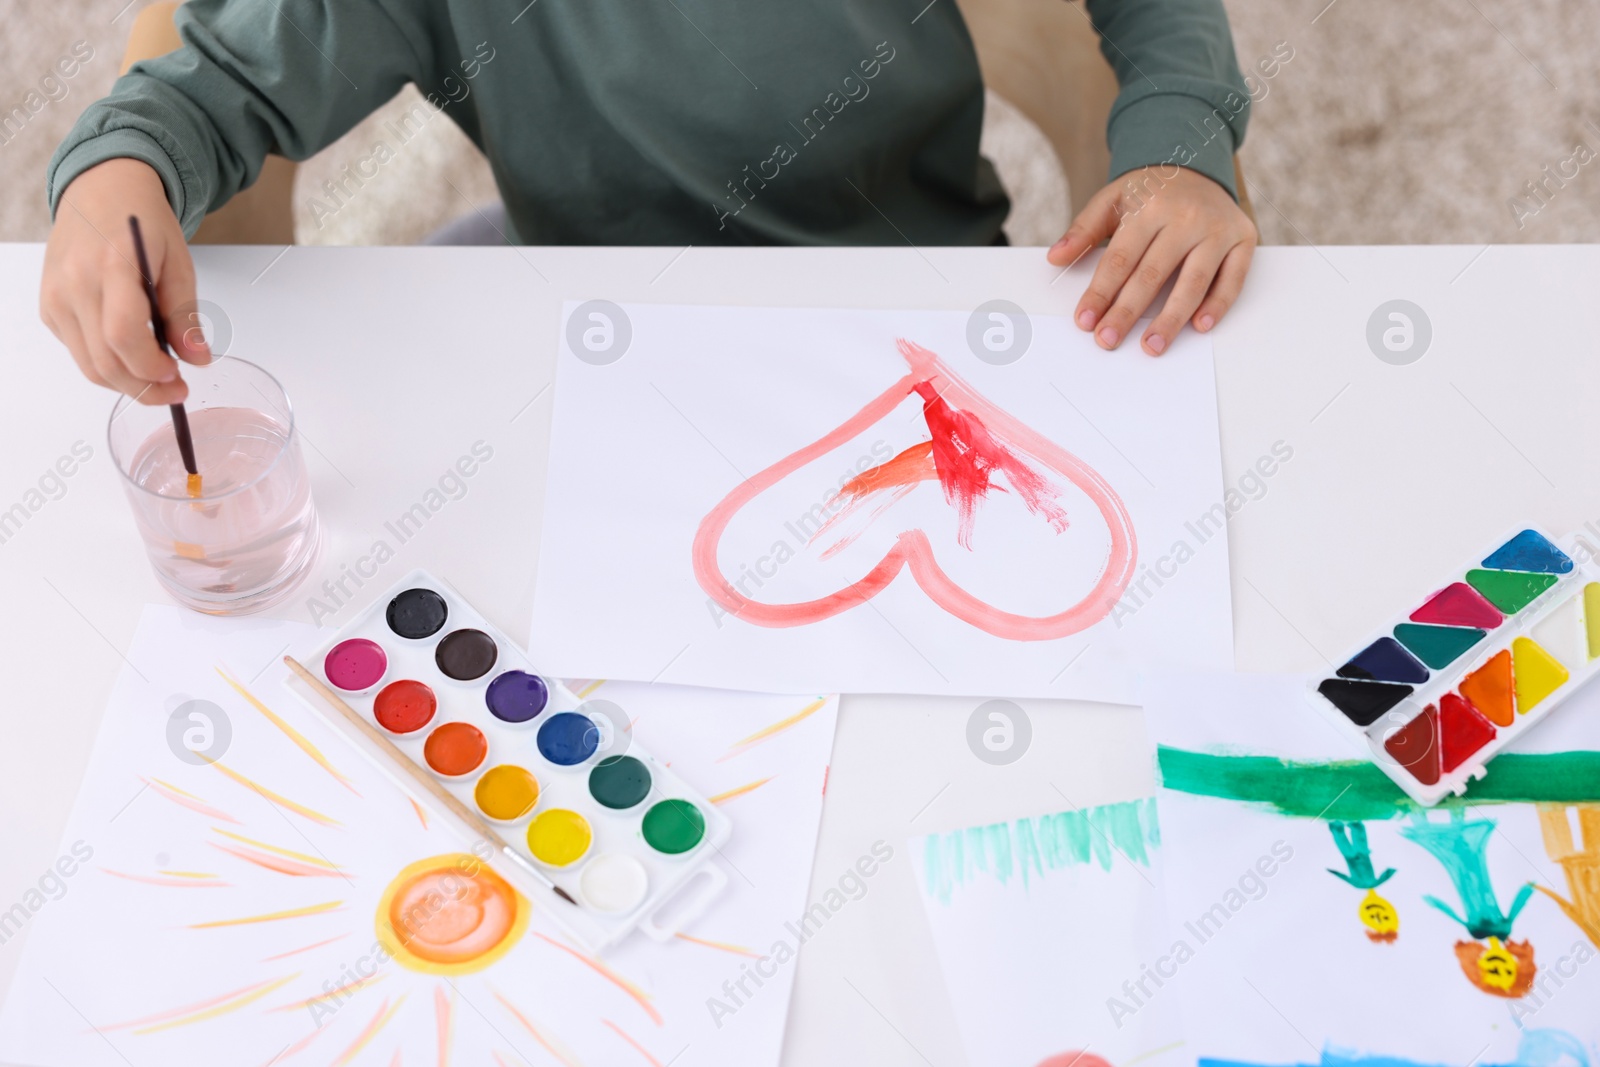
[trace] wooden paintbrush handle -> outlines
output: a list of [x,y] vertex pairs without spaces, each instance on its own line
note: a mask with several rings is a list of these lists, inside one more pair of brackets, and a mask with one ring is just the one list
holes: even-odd
[[420,786],[496,848],[504,850],[509,847],[498,833],[403,752],[328,686],[292,657],[285,656],[284,661],[294,673],[309,685],[332,707],[357,728]]

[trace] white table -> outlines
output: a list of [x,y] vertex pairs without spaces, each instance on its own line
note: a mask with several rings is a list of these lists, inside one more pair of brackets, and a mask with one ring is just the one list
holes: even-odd
[[[1225,476],[1231,485],[1279,440],[1295,454],[1230,522],[1237,665],[1246,670],[1309,670],[1358,639],[1404,595],[1517,522],[1532,520],[1566,533],[1600,518],[1600,246],[1262,249],[1242,303],[1215,333]],[[1035,313],[1069,313],[1089,273],[1085,264],[1059,279],[1037,250],[343,249],[209,248],[197,250],[202,295],[224,308],[234,330],[230,352],[266,364],[285,381],[299,412],[319,504],[333,538],[305,594],[340,574],[477,439],[490,443],[495,456],[362,592],[360,604],[414,565],[442,573],[512,636],[525,639],[534,585],[555,350],[562,299],[601,297],[619,301],[963,309],[1003,295]],[[897,856],[801,953],[785,1062],[955,1065],[964,1062],[913,882],[907,835],[1136,796],[1150,787],[1138,713],[1125,709],[1029,701],[1034,746],[1020,762],[1001,769],[977,761],[962,733],[974,700],[846,698],[812,883],[818,894],[880,838]],[[0,512],[11,506],[79,439],[95,456],[0,546],[0,637],[7,693],[0,744],[0,911],[11,905],[53,861],[111,683],[143,604],[164,599],[145,562],[103,441],[110,396],[85,384],[36,316],[40,246],[0,246],[0,344],[5,345],[5,415],[0,421]],[[1409,367],[1380,363],[1365,342],[1368,315],[1394,297],[1418,303],[1432,320],[1431,350]],[[0,984],[9,983],[25,937],[0,945]],[[404,409],[431,415],[424,432],[385,416]],[[303,597],[280,614],[307,619]]]

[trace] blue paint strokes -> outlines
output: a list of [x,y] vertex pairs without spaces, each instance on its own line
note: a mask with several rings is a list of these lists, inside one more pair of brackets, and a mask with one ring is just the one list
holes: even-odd
[[1472,938],[1482,940],[1492,936],[1504,941],[1510,940],[1515,919],[1535,891],[1532,882],[1524,884],[1514,896],[1507,912],[1502,913],[1489,871],[1486,854],[1488,843],[1495,829],[1495,822],[1487,819],[1467,819],[1462,809],[1452,809],[1446,821],[1430,821],[1424,813],[1414,813],[1411,822],[1400,827],[1400,834],[1432,854],[1446,870],[1460,897],[1465,915],[1458,915],[1448,904],[1430,895],[1423,896],[1425,901],[1466,928]]
[[[1515,1061],[1509,1064],[1484,1064],[1479,1067],[1590,1067],[1593,1062],[1589,1051],[1580,1040],[1568,1032],[1552,1029],[1525,1030],[1520,1037]],[[1316,1064],[1271,1065],[1203,1057],[1198,1058],[1198,1067],[1457,1067],[1457,1065],[1419,1061],[1338,1049],[1326,1047]]]
[[1136,864],[1149,867],[1153,850],[1160,842],[1154,798],[1026,818],[924,837],[925,882],[928,895],[948,905],[956,888],[987,875],[1005,887],[1018,877],[1026,890],[1031,879],[1044,877],[1048,872],[1092,864],[1108,871],[1119,855]]
[[1392,637],[1383,637],[1359,653],[1336,672],[1340,677],[1357,680],[1404,683],[1419,683],[1427,681],[1430,675],[1426,667]]
[[1564,574],[1573,572],[1574,562],[1546,538],[1532,530],[1524,530],[1498,549],[1482,562],[1482,566],[1489,569],[1508,570],[1552,574]]

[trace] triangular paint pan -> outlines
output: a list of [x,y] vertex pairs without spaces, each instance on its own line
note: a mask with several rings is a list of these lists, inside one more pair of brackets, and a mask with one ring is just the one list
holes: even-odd
[[1324,680],[1317,690],[1357,726],[1367,727],[1414,692],[1413,686],[1334,678]]
[[1353,657],[1335,672],[1341,678],[1411,684],[1416,684],[1428,681],[1429,671],[1393,638],[1384,636]]
[[1514,720],[1515,710],[1512,657],[1510,650],[1503,650],[1490,659],[1485,665],[1465,678],[1460,685],[1460,692],[1474,707],[1495,725],[1503,727],[1510,726]]
[[1518,713],[1526,714],[1569,680],[1570,673],[1541,646],[1530,638],[1520,637],[1513,642],[1514,674]]
[[1431,704],[1425,711],[1389,737],[1384,743],[1385,751],[1423,785],[1436,785],[1441,777],[1441,757],[1439,741],[1439,712]]
[[1575,566],[1573,560],[1542,535],[1532,529],[1522,531],[1484,560],[1482,566],[1489,569],[1534,572],[1557,575],[1571,573]]
[[1464,582],[1456,582],[1436,594],[1409,616],[1412,621],[1418,623],[1447,626],[1475,627],[1488,630],[1498,627],[1503,621],[1503,615],[1477,592]]
[[1470,570],[1466,576],[1468,583],[1505,615],[1514,615],[1521,611],[1557,582],[1558,578],[1554,574],[1491,570]]
[[1486,634],[1484,629],[1425,625],[1403,623],[1396,626],[1394,633],[1396,638],[1413,654],[1434,671],[1441,669],[1458,659],[1467,651],[1482,641]]
[[1588,661],[1588,642],[1584,627],[1583,610],[1583,598],[1576,593],[1549,612],[1532,630],[1530,636],[1559,662],[1571,670],[1581,669]]
[[1442,760],[1442,771],[1447,774],[1456,770],[1471,756],[1495,738],[1497,729],[1459,694],[1451,693],[1444,696],[1439,704]]

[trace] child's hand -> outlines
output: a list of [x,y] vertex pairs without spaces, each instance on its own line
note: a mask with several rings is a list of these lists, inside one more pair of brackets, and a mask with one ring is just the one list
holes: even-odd
[[40,302],[41,318],[69,350],[84,375],[94,383],[112,388],[152,405],[182,402],[188,393],[174,360],[158,347],[149,326],[150,310],[133,247],[129,216],[138,216],[169,340],[182,359],[203,366],[211,357],[200,330],[192,329],[181,309],[194,306],[195,276],[189,251],[158,174],[143,161],[115,158],[89,169],[74,179],[61,197],[45,255]]
[[1161,355],[1188,319],[1200,333],[1211,329],[1238,297],[1258,239],[1257,229],[1221,185],[1197,172],[1178,167],[1174,177],[1162,177],[1158,166],[1123,175],[1097,193],[1047,256],[1055,266],[1070,265],[1107,237],[1110,242],[1073,316],[1080,329],[1093,331],[1101,348],[1116,349],[1174,271],[1179,276],[1165,305],[1141,338],[1143,350],[1150,355]]

